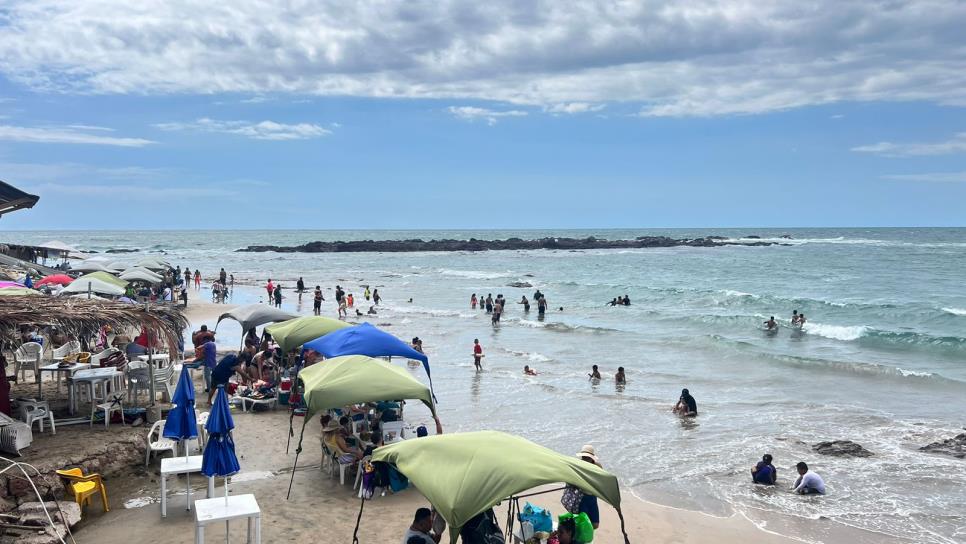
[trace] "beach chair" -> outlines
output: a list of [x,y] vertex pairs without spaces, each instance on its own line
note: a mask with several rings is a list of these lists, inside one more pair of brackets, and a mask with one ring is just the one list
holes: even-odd
[[38,401],[34,399],[19,399],[18,401],[21,419],[32,429],[33,422],[38,422],[39,430],[42,434],[44,431],[44,419],[49,418],[52,434],[56,434],[55,423],[53,413],[47,401]]
[[198,429],[198,437],[199,449],[203,450],[207,441],[207,432],[205,426],[211,412],[206,411],[199,414],[196,409],[196,418]]
[[[62,362],[66,356],[75,353],[79,353],[81,349],[79,341],[70,341],[57,348],[54,349],[51,354],[51,362]],[[57,392],[60,392],[61,383],[64,377],[57,373],[56,384]]]
[[25,380],[25,371],[30,368],[36,375],[42,358],[43,348],[40,343],[32,342],[26,342],[16,349],[14,354],[15,368],[14,375],[19,374],[21,383]]
[[[170,451],[172,457],[177,456],[177,443],[173,440],[162,436],[163,428],[166,421],[162,419],[153,424],[147,436],[145,460],[145,466],[149,466],[152,455],[158,452]],[[157,439],[152,438],[157,434]]]
[[323,471],[327,461],[330,469],[330,478],[335,476],[336,469],[337,471],[338,469],[341,486],[345,484],[345,474],[348,468],[358,463],[356,462],[345,464],[341,463],[338,458],[323,442],[322,445],[323,456],[320,468]]
[[168,402],[172,399],[176,384],[171,382],[174,375],[174,365],[168,365],[168,366],[154,371],[155,387],[155,391],[163,394],[162,400]]
[[125,426],[124,415],[123,400],[125,395],[124,391],[114,393],[105,393],[105,397],[104,402],[100,403],[92,402],[90,421],[89,425],[92,427],[95,415],[97,411],[104,411],[104,416],[105,428],[108,428],[110,424],[111,413],[118,412],[121,414],[121,425]]
[[2,451],[20,456],[20,450],[30,446],[32,442],[32,428],[25,423],[14,419],[4,414],[0,413],[0,451]]
[[110,511],[106,488],[101,477],[98,473],[92,473],[84,476],[82,469],[78,468],[56,470],[56,472],[61,478],[67,491],[73,494],[75,502],[83,509],[86,505],[90,504],[92,497],[97,494],[100,494],[104,512]]
[[128,364],[127,371],[127,391],[129,396],[132,396],[132,389],[135,407],[139,405],[138,399],[139,397],[138,393],[142,390],[146,391],[150,391],[150,371],[148,367],[148,363],[137,361]]

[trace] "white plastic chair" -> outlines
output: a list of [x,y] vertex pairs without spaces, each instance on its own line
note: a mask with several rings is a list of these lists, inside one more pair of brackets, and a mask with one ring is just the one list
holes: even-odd
[[44,418],[49,419],[52,434],[56,434],[55,423],[53,413],[47,401],[37,401],[33,399],[23,399],[18,401],[19,405],[21,419],[32,428],[34,421],[38,422],[40,433],[44,432]]
[[138,399],[139,397],[138,393],[142,390],[146,391],[150,391],[150,371],[148,367],[148,363],[137,361],[128,364],[127,369],[127,392],[130,397],[133,389],[133,398],[135,407],[139,405]]
[[20,455],[20,450],[30,446],[32,442],[32,428],[23,422],[15,420],[0,412],[0,451]]
[[198,431],[198,437],[199,449],[203,450],[207,441],[207,431],[205,426],[209,417],[210,413],[207,411],[199,413],[196,409],[197,418],[196,416]]
[[36,375],[42,356],[43,348],[39,343],[33,342],[26,342],[16,349],[14,354],[15,366],[15,370],[14,375],[20,374],[20,379],[22,383],[25,379],[25,372],[29,367]]
[[[171,457],[176,456],[177,443],[173,440],[162,436],[163,428],[166,420],[161,419],[153,424],[147,436],[146,445],[145,466],[149,466],[151,457],[157,452],[171,451]],[[153,440],[154,435],[157,435],[157,439]]]
[[99,410],[104,412],[104,416],[105,428],[109,428],[111,412],[120,412],[122,426],[125,426],[124,415],[123,401],[125,393],[122,391],[117,393],[105,393],[105,398],[103,403],[92,402],[89,426],[92,427],[95,414]]
[[[81,349],[79,341],[70,341],[55,349],[52,352],[51,358],[52,362],[60,362],[67,356],[74,353],[79,353]],[[57,383],[56,381],[57,392],[59,392],[63,376],[57,373]]]
[[165,367],[154,371],[155,387],[156,393],[160,391],[164,395],[163,399],[169,402],[171,401],[176,385],[172,380],[173,372],[173,365],[169,365]]
[[327,461],[330,468],[330,478],[335,476],[336,466],[338,466],[339,477],[341,486],[345,484],[345,474],[347,469],[356,463],[344,464],[339,461],[338,456],[332,452],[324,442],[322,442],[323,457],[320,469],[323,471]]

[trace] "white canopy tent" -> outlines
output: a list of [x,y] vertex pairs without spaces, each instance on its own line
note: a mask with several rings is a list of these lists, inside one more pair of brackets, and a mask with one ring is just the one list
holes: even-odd
[[60,293],[61,295],[75,293],[94,293],[115,296],[120,296],[125,294],[125,288],[94,278],[88,279],[80,279],[76,280],[66,287]]

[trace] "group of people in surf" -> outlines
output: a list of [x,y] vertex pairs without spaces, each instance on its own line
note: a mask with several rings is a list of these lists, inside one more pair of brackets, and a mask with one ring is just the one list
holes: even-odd
[[626,293],[623,297],[619,296],[611,300],[608,304],[611,306],[629,306],[631,305],[629,297]]
[[[802,329],[807,321],[805,315],[797,310],[794,310],[791,318],[790,323],[793,328]],[[769,319],[763,322],[764,329],[767,331],[777,331],[779,327],[779,324],[773,315]]]
[[[491,320],[494,325],[498,324],[504,312],[506,311],[507,301],[501,293],[494,299],[491,293],[484,298],[481,293],[479,299],[474,292],[470,300],[471,309],[479,308],[485,310],[487,314],[491,314]],[[538,289],[533,296],[533,300],[537,303],[538,316],[541,318],[545,315],[547,307],[547,302],[546,298]],[[530,311],[531,303],[524,294],[521,299],[517,304],[523,305],[525,314]],[[564,310],[561,306],[560,311]]]

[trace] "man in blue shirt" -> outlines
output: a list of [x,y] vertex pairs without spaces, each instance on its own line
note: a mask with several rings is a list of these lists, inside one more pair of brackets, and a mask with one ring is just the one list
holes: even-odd
[[212,371],[217,365],[217,347],[212,335],[202,344],[203,354],[202,358],[196,358],[193,362],[193,369],[199,366],[203,367],[205,386],[205,393],[209,392],[212,388]]
[[208,400],[209,407],[212,403],[212,400],[219,386],[223,386],[227,384],[230,378],[237,370],[242,363],[242,359],[233,354],[229,354],[224,357],[215,367],[211,374],[212,383],[210,389]]
[[773,457],[769,454],[765,454],[762,459],[751,471],[754,483],[765,485],[775,485],[777,478],[777,471],[772,463]]

